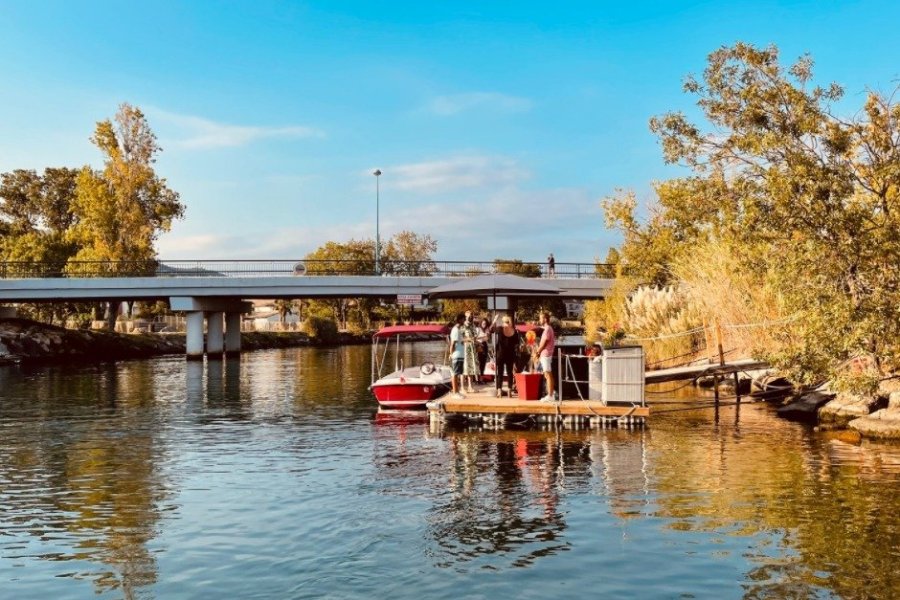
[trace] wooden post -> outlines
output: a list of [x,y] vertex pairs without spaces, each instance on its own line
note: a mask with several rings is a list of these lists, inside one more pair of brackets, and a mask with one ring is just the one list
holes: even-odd
[[734,383],[735,387],[736,399],[737,403],[741,403],[741,394],[739,386],[739,379],[738,372],[736,371],[733,373],[734,377]]
[[718,408],[720,398],[719,391],[719,375],[714,373],[714,396],[715,404]]
[[715,330],[716,344],[718,349],[719,357],[719,362],[720,366],[724,366],[725,362],[722,341],[721,329],[718,317],[715,320]]

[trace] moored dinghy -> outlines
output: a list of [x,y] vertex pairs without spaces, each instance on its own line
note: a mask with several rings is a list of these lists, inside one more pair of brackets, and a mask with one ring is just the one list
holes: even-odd
[[[373,335],[372,360],[372,373],[373,381],[370,387],[381,407],[391,409],[424,409],[427,402],[443,395],[449,391],[451,386],[451,371],[449,365],[426,361],[418,365],[404,366],[400,358],[400,342],[415,339],[446,339],[450,331],[449,327],[441,325],[398,325],[383,328]],[[394,370],[382,376],[389,346],[395,346],[395,359]],[[446,358],[446,352],[442,350],[441,356]]]

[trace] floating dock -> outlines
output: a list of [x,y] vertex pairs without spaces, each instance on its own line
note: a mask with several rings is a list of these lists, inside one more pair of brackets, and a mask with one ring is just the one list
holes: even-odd
[[474,393],[466,393],[464,398],[452,398],[451,393],[427,404],[432,426],[452,422],[459,422],[497,429],[507,426],[550,425],[566,429],[579,429],[613,427],[643,427],[650,414],[650,408],[646,406],[618,405],[605,404],[600,401],[573,399],[554,402],[544,402],[520,399],[516,396],[496,398],[494,384],[482,384],[475,387]]

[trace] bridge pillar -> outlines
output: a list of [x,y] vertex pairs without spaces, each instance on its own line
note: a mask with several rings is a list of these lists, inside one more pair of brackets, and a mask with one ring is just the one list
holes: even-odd
[[226,355],[239,355],[241,350],[241,313],[237,312],[225,312],[225,349]]
[[240,314],[252,311],[252,304],[233,297],[210,298],[185,296],[187,297],[170,297],[170,306],[172,310],[187,312],[187,359],[202,358],[204,353],[203,332],[204,314],[209,314],[207,351],[212,355],[223,353],[223,313],[228,315],[229,323],[228,330],[229,338],[228,347],[229,351],[240,349]]
[[203,330],[204,322],[204,311],[189,311],[186,316],[186,356],[188,360],[202,359],[204,354],[204,334]]
[[207,354],[211,356],[216,355],[219,359],[224,349],[223,324],[223,320],[224,316],[223,312],[214,311],[207,313],[207,335],[206,348]]

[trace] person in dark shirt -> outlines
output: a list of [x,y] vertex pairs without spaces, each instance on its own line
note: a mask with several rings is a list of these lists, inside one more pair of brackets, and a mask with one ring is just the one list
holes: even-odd
[[502,327],[496,332],[495,351],[495,360],[496,366],[495,379],[496,397],[502,397],[502,379],[505,371],[507,376],[509,395],[512,395],[515,365],[520,341],[518,333],[512,323],[511,317],[505,315],[502,320]]

